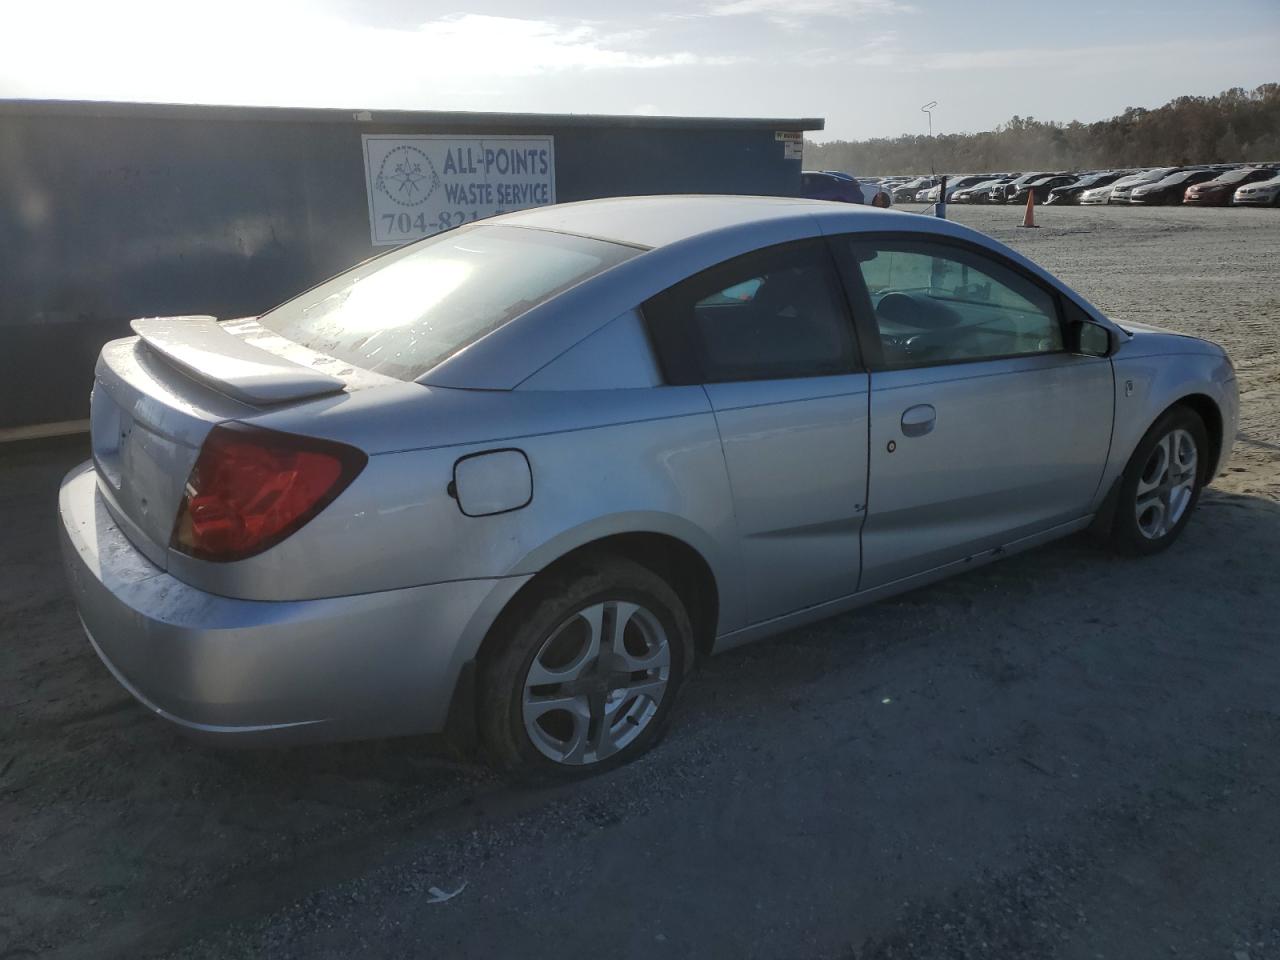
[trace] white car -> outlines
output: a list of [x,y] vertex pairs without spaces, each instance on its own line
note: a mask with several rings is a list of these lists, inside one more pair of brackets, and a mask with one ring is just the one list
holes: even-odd
[[[945,200],[950,203],[955,193],[963,189],[975,186],[983,180],[988,178],[978,175],[970,175],[959,174],[946,177],[947,192]],[[926,202],[936,203],[940,200],[941,183],[926,191]]]
[[[953,192],[949,201],[956,203],[977,202],[986,202],[989,191],[997,185],[1010,182],[1009,178],[990,178],[970,186],[964,187]],[[976,199],[981,196],[981,200]]]
[[1114,185],[1108,185],[1087,190],[1081,193],[1079,201],[1080,205],[1104,205],[1108,203]]
[[1235,191],[1232,201],[1232,205],[1265,205],[1280,206],[1280,174],[1270,179],[1245,185]]
[[1146,182],[1146,172],[1142,171],[1121,178],[1108,185],[1087,190],[1081,194],[1080,204],[1105,204],[1109,203],[1114,190],[1121,187],[1130,188],[1142,182]]

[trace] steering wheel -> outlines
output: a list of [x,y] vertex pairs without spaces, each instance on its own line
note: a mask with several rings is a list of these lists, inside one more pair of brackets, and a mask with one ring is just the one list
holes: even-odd
[[955,326],[960,322],[960,318],[949,308],[926,297],[920,297],[898,291],[894,291],[884,295],[876,305],[875,309],[878,317],[888,321],[922,330],[932,330],[943,329]]

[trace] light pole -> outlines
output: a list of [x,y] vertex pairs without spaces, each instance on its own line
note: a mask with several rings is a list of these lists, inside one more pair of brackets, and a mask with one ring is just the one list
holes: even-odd
[[932,137],[932,131],[931,122],[932,118],[931,114],[933,109],[939,104],[936,100],[935,101],[931,101],[920,108],[922,112],[925,112],[928,118],[928,134],[931,139]]
[[[947,179],[944,174],[939,181],[939,199],[934,209],[935,216],[946,219],[946,191]],[[931,174],[936,174],[934,167],[932,147],[932,111],[939,103],[935,100],[927,103],[920,108],[922,112],[926,113],[928,120],[928,134],[930,141]]]

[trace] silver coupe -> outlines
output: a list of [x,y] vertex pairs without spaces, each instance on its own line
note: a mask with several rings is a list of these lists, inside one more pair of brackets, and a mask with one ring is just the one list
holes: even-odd
[[540,208],[461,227],[374,258],[255,318],[176,317],[134,321],[136,336],[106,344],[97,366],[91,406],[92,459],[66,476],[59,497],[66,570],[90,643],[116,678],[146,707],[188,731],[228,742],[331,740],[441,731],[479,742],[497,765],[531,774],[593,770],[637,756],[663,734],[679,688],[698,658],[850,609],[1087,528],[1127,554],[1156,554],[1180,536],[1204,486],[1228,457],[1238,418],[1235,371],[1221,347],[1196,338],[1112,321],[1036,264],[982,234],[935,218],[817,201],[713,196],[624,198]]

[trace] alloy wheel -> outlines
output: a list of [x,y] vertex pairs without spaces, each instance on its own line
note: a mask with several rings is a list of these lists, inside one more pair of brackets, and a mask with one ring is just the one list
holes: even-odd
[[629,746],[653,721],[666,693],[671,672],[671,648],[667,633],[655,613],[638,604],[619,599],[594,603],[572,614],[545,639],[529,666],[524,683],[521,708],[525,732],[538,751],[557,764],[584,765],[599,762]]
[[1171,431],[1159,440],[1151,452],[1139,478],[1136,490],[1135,511],[1139,532],[1149,540],[1159,540],[1173,530],[1182,518],[1193,497],[1197,480],[1198,455],[1195,440],[1188,430],[1179,428]]

